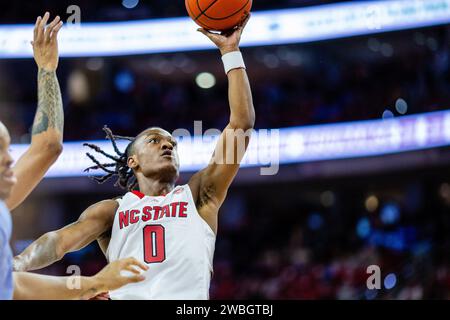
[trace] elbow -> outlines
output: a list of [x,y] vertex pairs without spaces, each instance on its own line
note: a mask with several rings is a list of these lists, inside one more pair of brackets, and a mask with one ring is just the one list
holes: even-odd
[[48,161],[49,162],[53,164],[59,157],[62,154],[63,150],[63,145],[61,141],[57,140],[47,140],[49,141],[41,142],[39,143],[34,146],[36,151],[42,154]]
[[255,125],[255,116],[254,114],[245,122],[244,123],[244,130],[247,130],[254,129]]
[[45,144],[45,151],[47,152],[50,157],[56,161],[62,153],[63,151],[63,146],[62,142],[58,141],[52,141]]
[[233,129],[240,129],[244,131],[244,132],[250,130],[254,129],[254,120],[241,120],[237,122],[231,122],[230,125]]
[[255,123],[255,117],[254,113],[243,117],[238,118],[240,119],[231,119],[230,122],[230,126],[234,129],[241,129],[245,131],[254,129]]

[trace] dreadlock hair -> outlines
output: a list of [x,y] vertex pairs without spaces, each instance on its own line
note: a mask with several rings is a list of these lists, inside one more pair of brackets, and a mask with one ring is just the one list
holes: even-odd
[[[84,170],[84,172],[88,172],[92,170],[102,169],[105,173],[102,177],[93,176],[88,176],[99,184],[103,184],[114,176],[118,177],[114,185],[130,191],[134,189],[137,185],[137,180],[132,169],[127,166],[127,161],[134,142],[137,138],[114,135],[110,129],[105,125],[103,128],[106,134],[106,138],[111,141],[116,155],[108,154],[95,144],[85,143],[83,145],[88,147],[112,160],[112,163],[101,163],[89,152],[85,154],[96,164]],[[126,140],[130,142],[124,152],[120,151],[117,146],[116,140]]]

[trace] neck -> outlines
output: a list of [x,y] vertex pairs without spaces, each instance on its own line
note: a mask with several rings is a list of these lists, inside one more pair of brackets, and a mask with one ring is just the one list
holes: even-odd
[[148,196],[159,196],[167,194],[173,190],[175,185],[173,184],[175,183],[167,182],[163,182],[158,180],[154,180],[146,178],[142,179],[138,179],[139,188],[140,192]]

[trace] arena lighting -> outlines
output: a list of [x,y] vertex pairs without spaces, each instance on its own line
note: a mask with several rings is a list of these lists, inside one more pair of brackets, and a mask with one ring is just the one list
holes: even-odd
[[[242,167],[268,167],[275,157],[279,157],[280,165],[315,161],[374,156],[446,146],[450,146],[450,111],[440,111],[435,112],[400,117],[387,120],[373,120],[324,125],[320,125],[279,129],[277,136],[276,132],[260,130],[254,133],[247,153],[243,160]],[[217,140],[217,136],[206,137],[196,136],[193,140],[184,138],[179,140],[178,148],[180,156],[181,172],[192,172],[205,167],[210,159]],[[82,142],[66,142],[63,153],[48,172],[47,177],[66,177],[87,175],[82,171],[93,164],[85,155],[91,149],[82,146]],[[11,145],[13,158],[18,159],[28,145]],[[107,141],[91,141],[108,152],[113,153],[111,144]],[[119,141],[119,149],[124,150],[127,142]],[[108,160],[99,156],[99,161]]]
[[[254,12],[242,40],[242,46],[253,46],[298,43],[339,38],[438,25],[450,23],[450,0],[379,0],[377,1],[356,1],[316,6],[304,8]],[[197,26],[189,17],[106,23],[81,23],[79,27],[70,25],[64,26],[59,36],[60,44],[60,56],[67,57],[113,56],[212,49],[215,47],[206,39],[196,32]],[[31,42],[33,25],[2,25],[0,29],[0,58],[32,58]]]

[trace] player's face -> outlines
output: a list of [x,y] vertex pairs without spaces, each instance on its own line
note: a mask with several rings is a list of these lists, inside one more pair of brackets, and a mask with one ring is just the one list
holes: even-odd
[[156,177],[168,181],[175,181],[179,174],[179,159],[177,149],[177,143],[169,132],[158,128],[152,128],[141,133],[135,145],[135,159],[138,166],[137,169],[141,171],[146,177]]
[[11,192],[12,188],[16,182],[16,179],[11,168],[13,160],[9,152],[10,142],[10,137],[8,132],[5,126],[0,122],[0,199],[4,200],[9,197]]

